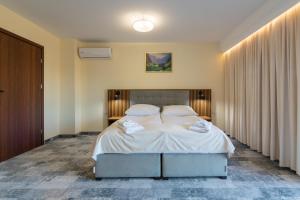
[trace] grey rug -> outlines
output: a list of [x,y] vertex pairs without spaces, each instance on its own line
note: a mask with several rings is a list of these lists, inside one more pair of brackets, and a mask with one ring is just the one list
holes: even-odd
[[59,138],[45,145],[0,164],[0,199],[106,199],[188,199],[192,200],[221,199],[232,200],[236,199],[241,200],[248,200],[252,199],[261,200],[265,199],[300,200],[300,177],[293,172],[287,169],[279,168],[277,163],[271,161],[267,158],[256,152],[252,151],[245,146],[235,141],[236,153],[230,160],[229,165],[229,176],[227,180],[223,180],[218,178],[175,178],[167,180],[139,179],[104,179],[101,181],[95,181],[94,176],[92,172],[93,162],[90,158],[91,149],[95,140],[95,136],[78,136],[80,137],[64,139]]

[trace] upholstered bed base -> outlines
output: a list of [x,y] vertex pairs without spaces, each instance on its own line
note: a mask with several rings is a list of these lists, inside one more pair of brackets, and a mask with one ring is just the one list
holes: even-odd
[[95,174],[96,178],[109,178],[130,177],[161,177],[161,158],[160,154],[101,154],[97,156],[97,160],[95,168]]
[[227,154],[163,154],[162,159],[162,176],[165,177],[221,177],[223,178],[227,177]]
[[227,178],[227,154],[100,154],[97,158],[95,169],[95,175],[97,179],[106,178],[136,177],[162,177],[166,178],[171,177],[218,177]]

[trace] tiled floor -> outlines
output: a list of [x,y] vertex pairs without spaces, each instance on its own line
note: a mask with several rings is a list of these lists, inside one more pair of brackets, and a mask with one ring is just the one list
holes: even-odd
[[94,176],[92,172],[93,162],[90,158],[91,149],[95,140],[95,136],[80,136],[80,137],[65,139],[60,138],[41,147],[0,164],[0,199],[6,199],[10,198],[21,199],[187,199],[194,200],[199,199],[203,200],[210,199],[226,199],[230,200],[239,199],[247,200],[254,199],[273,199],[292,200],[300,199],[300,177],[290,170],[278,168],[276,164],[260,154],[250,150],[236,141],[234,143],[237,149],[235,154],[231,159],[229,165],[229,176],[227,180],[223,180],[218,178],[176,178],[167,180],[139,179],[104,179],[101,181],[95,181]]

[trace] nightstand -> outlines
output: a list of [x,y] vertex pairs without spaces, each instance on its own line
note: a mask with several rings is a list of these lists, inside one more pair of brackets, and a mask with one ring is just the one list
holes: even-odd
[[199,116],[202,118],[207,121],[212,121],[211,117],[207,116]]
[[108,120],[108,125],[110,125],[116,121],[122,118],[122,116],[112,116],[114,117],[109,117]]

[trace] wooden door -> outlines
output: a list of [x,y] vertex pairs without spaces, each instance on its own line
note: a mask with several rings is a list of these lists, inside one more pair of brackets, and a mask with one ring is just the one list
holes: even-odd
[[43,47],[6,31],[1,29],[0,30],[0,161],[6,160],[36,147],[43,143],[43,91],[42,87],[43,79]]

